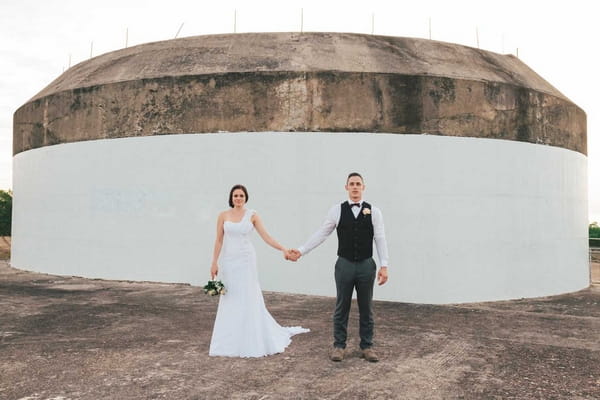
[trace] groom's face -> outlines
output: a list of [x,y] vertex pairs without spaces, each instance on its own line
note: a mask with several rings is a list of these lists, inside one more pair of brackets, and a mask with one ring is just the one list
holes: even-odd
[[362,198],[362,194],[365,188],[364,184],[361,178],[357,176],[353,176],[348,179],[345,188],[348,192],[349,198],[354,201],[360,201]]

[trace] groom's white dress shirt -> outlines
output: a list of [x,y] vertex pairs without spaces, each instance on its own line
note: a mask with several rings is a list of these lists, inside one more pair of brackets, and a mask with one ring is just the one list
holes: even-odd
[[[306,243],[298,248],[301,254],[305,255],[321,244],[336,228],[341,216],[341,204],[335,204],[329,211],[325,220],[319,229],[310,237]],[[376,206],[371,206],[371,214],[374,233],[374,239],[381,266],[388,267],[388,252],[384,229],[383,219],[381,211]],[[361,207],[351,207],[354,217],[357,218],[362,206],[364,200],[360,200]],[[350,205],[355,202],[349,200]]]

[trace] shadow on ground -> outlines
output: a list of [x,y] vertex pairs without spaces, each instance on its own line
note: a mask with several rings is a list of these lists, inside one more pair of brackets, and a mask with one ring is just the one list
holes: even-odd
[[422,399],[540,398],[600,399],[600,285],[575,293],[545,298],[488,303],[440,306],[382,302],[375,302],[376,342],[382,361],[373,365],[359,358],[356,309],[351,313],[347,359],[340,363],[329,362],[333,298],[265,292],[266,303],[275,318],[283,325],[303,325],[311,329],[311,333],[295,336],[286,353],[258,359],[210,358],[207,353],[218,299],[204,296],[200,288],[186,285],[108,281],[46,275],[13,269],[5,262],[0,262],[0,399]]

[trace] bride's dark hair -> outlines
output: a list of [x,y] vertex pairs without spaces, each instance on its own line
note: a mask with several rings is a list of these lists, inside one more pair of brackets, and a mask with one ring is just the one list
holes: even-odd
[[234,185],[230,191],[229,198],[229,205],[232,209],[234,207],[233,200],[233,192],[238,189],[240,189],[244,192],[245,196],[245,200],[247,203],[249,198],[248,193],[246,187],[240,184],[236,184],[238,185]]

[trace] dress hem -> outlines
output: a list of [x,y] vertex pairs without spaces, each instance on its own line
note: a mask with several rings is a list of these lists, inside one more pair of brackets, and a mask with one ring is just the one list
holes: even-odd
[[212,354],[209,352],[209,357],[218,357],[239,358],[260,358],[278,354],[284,353],[287,348],[289,347],[292,342],[292,337],[298,334],[310,332],[310,329],[306,328],[298,327],[283,327],[290,332],[290,336],[286,345],[281,350],[261,355],[242,355],[236,354],[238,355],[232,354]]

